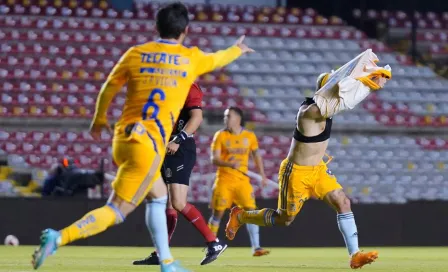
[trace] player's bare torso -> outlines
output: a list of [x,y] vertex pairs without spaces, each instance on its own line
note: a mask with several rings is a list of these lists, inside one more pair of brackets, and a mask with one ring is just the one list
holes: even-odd
[[[328,145],[329,140],[313,143],[307,143],[299,142],[293,138],[290,147],[288,155],[288,159],[295,164],[305,166],[310,166],[319,165],[326,152]],[[305,136],[310,137],[318,135],[324,131],[326,126],[326,120],[322,119],[318,120],[305,118],[301,112],[309,106],[305,105],[299,109],[297,117],[297,129]]]

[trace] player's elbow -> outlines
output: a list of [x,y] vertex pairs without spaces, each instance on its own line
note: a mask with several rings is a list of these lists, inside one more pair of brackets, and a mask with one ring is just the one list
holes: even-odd
[[255,162],[258,166],[262,166],[263,164],[263,159],[261,155],[257,153],[255,156]]
[[213,155],[210,159],[212,164],[216,166],[218,166],[218,162],[217,157],[216,159]]

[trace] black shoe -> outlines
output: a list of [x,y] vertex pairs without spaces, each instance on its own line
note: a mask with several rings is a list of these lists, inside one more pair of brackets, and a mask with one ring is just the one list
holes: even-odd
[[156,252],[152,252],[147,258],[141,260],[137,260],[133,262],[133,265],[160,265],[160,262],[158,256]]
[[206,250],[206,255],[200,264],[205,265],[210,263],[214,261],[227,249],[227,245],[223,242],[219,241],[219,239],[216,240],[216,241],[208,243]]

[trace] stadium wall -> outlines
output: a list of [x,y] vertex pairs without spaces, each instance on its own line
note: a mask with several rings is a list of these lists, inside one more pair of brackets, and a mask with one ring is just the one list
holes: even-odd
[[[241,5],[264,6],[270,6],[274,7],[278,5],[282,5],[285,6],[287,1],[285,0],[227,0],[224,2],[221,0],[183,0],[180,2],[190,4],[218,4],[237,5]],[[153,0],[134,0],[134,2],[149,3],[153,2],[155,1]],[[174,1],[172,0],[158,0],[154,2],[162,3],[169,3]],[[114,0],[117,1],[124,1],[122,0]]]
[[[356,217],[361,245],[366,246],[448,246],[448,219],[447,215],[448,207],[448,202],[416,202],[402,205],[379,204],[369,205],[354,205],[353,209]],[[37,244],[41,229],[50,227],[58,229],[64,227],[90,210],[101,206],[105,202],[98,200],[72,199],[43,199],[5,198],[0,200],[0,239],[9,234],[16,235],[22,244]],[[264,247],[326,247],[343,246],[343,240],[338,230],[335,213],[323,203],[316,201],[308,201],[294,223],[288,228],[261,228],[261,240]],[[151,246],[151,241],[144,222],[144,204],[123,223],[98,236],[76,243],[80,245],[117,246]],[[172,241],[172,246],[204,246],[203,239],[184,219],[180,218],[177,230]],[[242,229],[230,246],[249,246],[249,239],[245,229]],[[263,207],[276,207],[276,200],[264,200],[257,203]],[[209,212],[206,204],[202,203],[197,206],[208,218]],[[224,237],[222,228],[220,237]]]

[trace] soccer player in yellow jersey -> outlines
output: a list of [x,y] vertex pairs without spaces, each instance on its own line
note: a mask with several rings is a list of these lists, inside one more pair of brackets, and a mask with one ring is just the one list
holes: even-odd
[[208,55],[196,47],[188,48],[181,45],[187,34],[189,21],[187,8],[182,3],[172,3],[159,10],[156,20],[157,29],[161,39],[132,47],[124,54],[109,75],[99,94],[91,127],[92,136],[97,139],[102,130],[109,127],[107,120],[107,110],[113,98],[127,82],[128,89],[122,115],[115,127],[113,142],[113,157],[118,166],[117,176],[112,184],[113,191],[106,205],[90,212],[71,225],[59,231],[48,229],[42,233],[40,246],[33,255],[33,267],[36,269],[41,266],[44,260],[58,248],[71,242],[98,234],[110,227],[120,223],[138,206],[147,195],[151,197],[150,211],[147,215],[154,244],[159,254],[162,271],[187,271],[174,261],[169,249],[167,227],[165,211],[167,203],[167,189],[161,177],[160,169],[165,156],[167,144],[179,114],[184,105],[191,86],[200,75],[229,64],[245,53],[254,51],[242,43],[244,37],[240,38],[235,45],[225,50]]
[[[311,197],[315,197],[328,203],[337,213],[337,222],[350,256],[350,266],[354,269],[360,268],[375,261],[379,255],[376,251],[368,252],[359,251],[358,240],[358,233],[350,202],[336,178],[327,167],[327,162],[323,161],[330,138],[333,115],[350,107],[343,108],[346,103],[351,102],[352,108],[366,97],[371,92],[382,88],[391,75],[390,71],[383,70],[369,77],[358,79],[348,76],[333,86],[325,97],[321,97],[317,94],[312,98],[307,98],[302,104],[297,115],[297,121],[293,137],[287,158],[282,162],[279,171],[279,193],[277,209],[265,209],[247,212],[235,206],[232,210],[226,228],[226,235],[229,240],[233,240],[239,228],[244,224],[256,224],[260,226],[289,226],[300,211],[304,203]],[[321,89],[327,81],[333,81],[327,72],[318,77],[316,89]],[[318,106],[317,101],[323,101],[325,106]],[[344,100],[338,95],[344,93]]]
[[[267,181],[264,171],[262,158],[258,152],[258,143],[256,135],[252,132],[244,129],[244,119],[242,110],[237,107],[229,107],[224,114],[224,120],[226,128],[215,133],[211,148],[212,151],[211,158],[212,163],[218,167],[215,183],[213,187],[213,193],[210,207],[212,208],[212,215],[209,221],[209,228],[216,234],[218,231],[221,219],[225,211],[230,208],[235,204],[244,209],[250,211],[256,209],[255,199],[253,189],[250,183],[250,179],[247,175],[249,161],[249,157],[253,156],[256,165],[262,177],[262,185],[265,186]],[[250,238],[253,251],[253,256],[261,256],[269,254],[269,251],[260,247],[259,236],[259,226],[248,223],[247,228]]]

